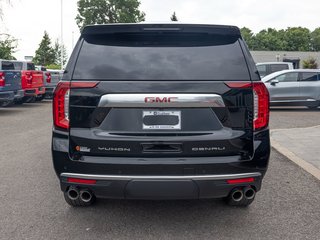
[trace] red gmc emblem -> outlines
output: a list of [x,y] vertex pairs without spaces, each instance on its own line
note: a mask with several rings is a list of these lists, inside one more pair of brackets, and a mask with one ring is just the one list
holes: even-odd
[[175,102],[175,100],[179,99],[176,97],[145,97],[145,103],[168,103]]

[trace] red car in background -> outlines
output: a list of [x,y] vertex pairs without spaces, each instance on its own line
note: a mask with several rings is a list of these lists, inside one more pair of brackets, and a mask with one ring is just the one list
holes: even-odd
[[23,62],[23,68],[21,72],[22,75],[21,80],[22,89],[24,90],[24,96],[23,101],[25,102],[29,102],[40,101],[44,98],[45,94],[44,79],[43,72],[35,69],[35,65],[31,62],[25,62],[27,61]]

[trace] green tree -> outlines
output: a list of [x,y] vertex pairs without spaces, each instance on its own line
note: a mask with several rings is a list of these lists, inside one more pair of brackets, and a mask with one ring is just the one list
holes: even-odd
[[311,38],[312,50],[315,51],[320,51],[320,27],[318,28],[316,28],[311,34]]
[[15,60],[15,58],[13,55],[17,47],[17,40],[15,39],[11,36],[7,34],[0,34],[0,59]]
[[56,63],[55,62],[55,53],[53,48],[51,45],[51,40],[47,32],[45,30],[41,43],[39,44],[39,48],[36,50],[34,59],[32,60],[36,63],[35,64],[44,66],[52,64]]
[[252,50],[254,49],[255,42],[255,38],[254,33],[248,28],[244,27],[240,29],[241,34],[243,38],[247,44],[249,49]]
[[61,52],[62,50],[63,60],[63,67],[66,64],[67,60],[67,53],[66,48],[65,46],[60,44],[58,38],[55,42],[54,46],[55,60],[55,65],[61,65]]
[[176,15],[176,12],[174,12],[171,17],[171,19],[170,17],[171,21],[176,22],[174,21],[178,21],[178,19]]
[[276,29],[268,28],[268,29],[260,31],[259,33],[255,35],[254,39],[253,50],[261,50],[270,51],[283,50],[285,46],[284,35],[284,31],[277,31]]
[[139,10],[140,2],[139,0],[78,0],[78,13],[76,17],[76,21],[79,28],[81,31],[86,25],[95,24],[118,23],[131,23],[140,22],[145,20],[145,13]]
[[309,29],[300,27],[291,27],[293,28],[289,28],[285,31],[284,40],[286,42],[285,49],[283,50],[290,51],[310,51],[311,49],[311,34]]
[[308,69],[317,69],[318,67],[318,65],[315,58],[311,57],[309,58],[308,59],[303,61],[303,68]]

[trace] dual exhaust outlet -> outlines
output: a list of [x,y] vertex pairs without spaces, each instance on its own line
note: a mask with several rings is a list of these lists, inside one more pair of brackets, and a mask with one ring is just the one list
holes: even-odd
[[248,200],[254,199],[256,192],[252,187],[245,187],[242,189],[234,189],[231,193],[231,197],[234,202],[239,202],[243,200],[244,198]]
[[67,192],[67,195],[69,199],[74,201],[79,199],[84,202],[87,203],[88,203],[92,200],[93,196],[93,194],[88,189],[78,190],[78,189],[74,187],[70,187]]

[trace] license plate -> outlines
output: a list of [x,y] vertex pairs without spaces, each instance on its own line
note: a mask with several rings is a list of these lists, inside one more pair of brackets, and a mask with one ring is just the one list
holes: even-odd
[[143,122],[143,129],[154,130],[181,130],[181,111],[156,111],[150,110],[152,111],[143,111]]

